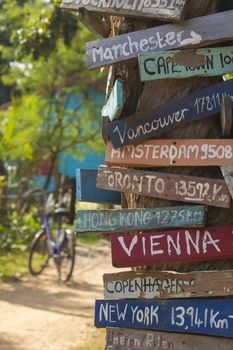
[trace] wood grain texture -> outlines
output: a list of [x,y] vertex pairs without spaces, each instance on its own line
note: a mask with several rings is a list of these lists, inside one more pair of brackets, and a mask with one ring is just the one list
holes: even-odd
[[203,140],[191,139],[189,140],[151,140],[135,145],[126,146],[120,149],[114,149],[111,142],[108,140],[106,155],[106,164],[111,166],[140,167],[152,168],[164,166],[218,166],[230,164],[233,164],[233,140],[227,139],[219,139]]
[[233,72],[233,47],[226,47],[210,48],[194,50],[178,50],[163,52],[159,52],[143,53],[138,55],[141,81],[147,81],[173,78],[187,78],[197,76],[205,77],[214,76],[219,76]]
[[200,47],[223,41],[227,41],[233,39],[233,10],[219,13],[184,21],[179,24],[170,24],[147,29],[125,34],[112,38],[89,42],[86,47],[88,67],[91,69],[107,65],[118,62],[125,61],[137,57],[139,53],[144,52],[156,51],[157,52],[175,49],[182,47]]
[[122,80],[118,78],[115,82],[109,97],[106,103],[102,109],[102,117],[109,117],[110,120],[118,119],[120,116],[124,106],[124,85]]
[[104,37],[104,38],[108,37],[111,31],[111,28],[109,24],[105,21],[105,22],[98,18],[89,11],[83,8],[80,8],[79,13],[79,18],[84,25],[88,28],[90,32],[98,36]]
[[223,137],[229,137],[231,133],[233,120],[232,109],[232,101],[230,97],[228,96],[224,96],[222,97],[221,110],[221,121],[222,133]]
[[233,198],[233,165],[224,165],[226,166],[222,166],[221,169],[223,176],[228,188],[232,198]]
[[233,300],[209,299],[205,300],[184,299],[180,300],[152,301],[111,301],[97,300],[95,306],[95,327],[113,327],[152,330],[181,333],[186,333],[210,335],[215,336],[233,338]]
[[77,200],[81,202],[101,203],[116,204],[121,204],[121,197],[120,193],[114,191],[110,191],[102,190],[96,187],[97,170],[93,169],[76,169],[76,186]]
[[149,2],[145,0],[142,1],[140,0],[133,1],[129,0],[123,1],[115,0],[106,2],[106,1],[90,1],[78,0],[80,1],[72,0],[63,0],[61,6],[63,9],[74,10],[78,10],[83,7],[90,11],[111,15],[114,15],[127,17],[146,18],[150,18],[157,19],[170,22],[175,21],[180,21],[183,17],[183,11],[187,0],[165,0],[153,0]]
[[[228,95],[233,101],[233,79],[228,81],[213,85],[203,89],[198,89],[190,94],[184,93],[184,96],[172,99],[166,103],[153,108],[149,108],[134,115],[113,122],[108,125],[108,133],[115,148],[122,147],[129,144],[136,143],[143,140],[156,137],[159,135],[174,129],[178,131],[188,123],[196,121],[201,121],[202,119],[220,112],[222,97]],[[169,86],[167,86],[165,91],[169,91]],[[198,138],[205,138],[198,135]],[[190,129],[192,124],[189,124]]]
[[98,171],[97,180],[97,187],[105,189],[109,189],[122,192],[139,194],[141,195],[175,201],[179,201],[192,203],[207,204],[210,206],[217,206],[226,208],[230,206],[230,194],[224,180],[220,180],[195,177],[154,172],[128,169],[113,167],[100,166]]
[[146,209],[129,209],[97,210],[78,210],[76,218],[76,232],[83,234],[84,233],[92,233],[96,232],[105,233],[120,233],[124,232],[150,230],[157,228],[190,227],[203,227],[205,223],[206,211],[204,206],[193,206],[188,206],[162,208]]
[[138,330],[119,328],[107,328],[106,343],[105,350],[175,350],[233,350],[233,344],[232,339],[211,337],[207,336],[195,335],[168,333],[154,331]]
[[161,232],[137,234],[127,234],[111,237],[112,259],[112,263],[114,267],[131,267],[144,266],[161,262],[188,262],[229,259],[233,259],[233,226],[223,226],[219,227],[214,227],[195,229],[177,230]]
[[180,273],[167,271],[149,272],[135,272],[131,271],[107,274],[103,274],[104,288],[104,295],[105,299],[110,300],[139,299],[143,300],[150,299],[200,298],[209,298],[218,297],[233,296],[233,270],[227,271],[207,271],[184,273]]

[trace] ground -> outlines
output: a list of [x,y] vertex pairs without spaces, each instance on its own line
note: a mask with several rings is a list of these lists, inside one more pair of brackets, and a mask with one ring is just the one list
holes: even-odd
[[52,269],[47,270],[42,276],[36,277],[28,276],[21,278],[17,281],[9,283],[4,283],[0,285],[0,350],[68,350],[83,344],[96,336],[97,332],[93,325],[94,315],[94,300],[103,298],[103,286],[102,277],[104,273],[113,271],[110,255],[110,248],[108,242],[98,245],[89,246],[79,245],[77,248],[77,258],[72,282],[66,285],[57,283],[56,271]]

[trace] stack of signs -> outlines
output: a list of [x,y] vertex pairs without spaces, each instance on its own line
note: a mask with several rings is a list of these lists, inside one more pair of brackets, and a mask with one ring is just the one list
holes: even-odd
[[[104,193],[111,190],[114,195],[121,192],[138,194],[173,201],[175,206],[161,208],[94,210],[78,211],[76,230],[81,236],[92,232],[103,233],[111,236],[112,263],[115,268],[126,268],[151,265],[158,263],[193,262],[233,258],[233,226],[207,227],[206,222],[206,212],[209,206],[229,209],[233,193],[233,140],[229,139],[232,123],[233,80],[222,82],[178,98],[168,103],[134,115],[121,118],[125,99],[124,82],[117,78],[102,110],[102,118],[108,118],[106,165],[99,168],[97,176],[97,187]],[[164,349],[187,350],[233,350],[233,270],[188,272],[180,273],[170,271],[138,272],[128,271],[104,275],[104,300],[96,300],[95,327],[107,327],[106,350],[160,350]],[[138,57],[141,81],[171,78],[186,78],[196,76],[215,76],[233,72],[233,47],[227,47],[226,42],[233,39],[233,10],[179,22],[185,16],[187,5],[185,0],[151,0],[119,1],[63,0],[62,7],[68,9],[85,9],[99,14],[149,18],[178,23],[159,26],[93,42],[87,43],[87,60],[89,68],[112,65],[108,82],[112,80],[113,64]],[[196,140],[163,139],[162,134],[179,126],[208,117],[212,118],[221,112],[222,139]],[[203,178],[191,176],[182,176],[156,171],[147,171],[148,168],[176,166],[220,166],[224,178]],[[224,47],[199,48],[210,44],[224,42]],[[175,202],[183,202],[184,206],[176,206]],[[147,168],[138,171],[133,168]]]

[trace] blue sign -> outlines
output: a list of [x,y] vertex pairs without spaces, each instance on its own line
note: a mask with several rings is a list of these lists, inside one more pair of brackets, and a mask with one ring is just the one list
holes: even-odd
[[98,170],[96,169],[76,169],[76,187],[77,199],[78,201],[94,203],[120,204],[121,204],[121,195],[119,192],[108,190],[101,189],[96,187],[96,182]]
[[217,84],[182,97],[176,99],[161,106],[147,110],[125,118],[112,122],[108,124],[108,132],[114,148],[119,148],[125,145],[137,143],[142,140],[149,139],[187,123],[202,119],[209,116],[214,115],[220,112],[222,97],[228,95],[233,99],[233,79],[228,81]]
[[95,308],[95,327],[113,327],[137,329],[154,330],[181,333],[188,333],[227,337],[233,338],[233,299],[181,299],[179,300],[147,301],[136,300],[132,301],[113,301],[97,300]]

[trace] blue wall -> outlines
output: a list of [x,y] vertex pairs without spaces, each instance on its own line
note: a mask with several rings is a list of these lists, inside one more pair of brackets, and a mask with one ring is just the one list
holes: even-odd
[[60,158],[60,163],[59,170],[62,175],[66,175],[70,177],[75,178],[76,176],[76,170],[77,168],[90,169],[99,168],[97,167],[101,164],[105,164],[105,156],[104,154],[100,155],[97,155],[93,152],[91,151],[90,150],[86,156],[82,158],[76,159],[69,155],[62,155]]

